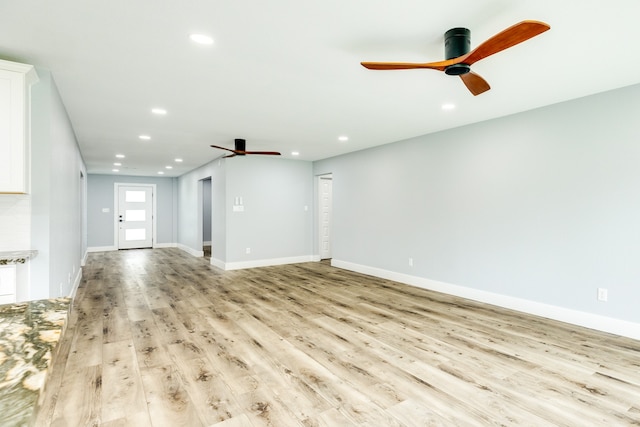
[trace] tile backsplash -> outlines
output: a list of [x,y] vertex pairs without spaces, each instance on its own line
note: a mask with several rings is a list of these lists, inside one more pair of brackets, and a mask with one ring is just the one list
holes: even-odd
[[31,248],[31,197],[28,195],[0,195],[0,251],[24,250]]

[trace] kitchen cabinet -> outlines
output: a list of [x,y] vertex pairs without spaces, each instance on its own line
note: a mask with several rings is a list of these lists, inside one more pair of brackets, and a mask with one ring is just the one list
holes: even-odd
[[0,193],[24,194],[29,192],[30,134],[30,86],[38,81],[38,76],[33,66],[9,61],[0,60]]

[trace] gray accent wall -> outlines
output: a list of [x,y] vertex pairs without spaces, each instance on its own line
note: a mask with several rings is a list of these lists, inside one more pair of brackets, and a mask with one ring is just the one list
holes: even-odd
[[[88,244],[89,248],[114,248],[118,245],[114,240],[115,230],[114,226],[115,210],[114,187],[116,183],[147,184],[154,184],[156,188],[156,239],[154,245],[161,244],[171,245],[176,243],[177,220],[176,215],[177,193],[176,178],[146,177],[119,175],[111,175],[89,174],[88,178],[87,191],[87,218],[88,228],[87,232]],[[110,212],[103,212],[103,208],[108,208]]]
[[227,241],[227,207],[226,203],[227,197],[227,190],[226,163],[222,160],[216,160],[207,167],[215,166],[211,175],[212,193],[212,258],[216,258],[226,262],[227,257],[226,253]]
[[[212,257],[226,263],[311,256],[313,252],[312,245],[312,164],[308,162],[260,156],[248,156],[215,160],[179,178],[179,244],[199,252],[202,238],[197,235],[201,214],[198,187],[200,180],[211,177],[212,191]],[[237,198],[242,198],[244,211],[238,212],[232,208]],[[246,248],[250,248],[252,253],[246,254]]]
[[85,220],[86,175],[84,163],[80,153],[72,126],[50,71],[38,67],[37,72],[40,79],[32,88],[32,102],[31,125],[32,138],[31,151],[31,238],[32,248],[38,250],[38,254],[30,263],[31,285],[29,299],[39,299],[70,295],[74,282],[79,276],[82,259],[87,248]]
[[[227,262],[312,256],[312,211],[313,199],[312,164],[308,162],[261,156],[248,156],[227,159]],[[242,197],[243,212],[233,212],[233,206],[236,197]],[[247,248],[251,248],[251,254],[246,253]]]
[[[640,115],[640,86],[633,86],[535,110],[324,160],[314,163],[314,175],[333,173],[333,257],[342,261],[627,321],[640,323],[640,261],[640,129],[637,119]],[[598,287],[608,288],[609,302],[597,301]]]
[[223,212],[225,183],[224,170],[224,163],[216,160],[202,166],[183,175],[177,179],[178,193],[178,236],[177,243],[184,248],[199,252],[202,251],[203,238],[202,234],[203,208],[203,185],[202,181],[210,178],[211,186],[211,200],[212,208],[211,215],[212,219],[211,232],[212,250],[216,251],[224,247],[226,231]]

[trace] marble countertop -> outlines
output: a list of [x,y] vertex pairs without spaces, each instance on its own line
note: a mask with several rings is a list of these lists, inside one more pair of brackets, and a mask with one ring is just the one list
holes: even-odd
[[17,264],[19,263],[24,264],[28,260],[35,257],[39,251],[36,250],[22,250],[18,251],[0,251],[0,265]]
[[62,335],[67,323],[71,300],[67,298],[41,300],[12,304],[0,305],[0,426],[17,426],[28,425],[35,412],[39,396],[44,386],[54,350]]

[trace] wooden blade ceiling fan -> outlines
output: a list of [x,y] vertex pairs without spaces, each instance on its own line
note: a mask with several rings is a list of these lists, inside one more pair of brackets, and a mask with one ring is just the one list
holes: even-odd
[[238,156],[251,155],[282,155],[278,152],[264,151],[246,151],[246,139],[235,139],[235,149],[231,149],[224,147],[213,145],[211,147],[232,152],[233,153],[222,157],[227,158]]
[[421,68],[442,71],[449,75],[458,75],[469,90],[475,96],[481,94],[490,89],[489,84],[479,75],[471,71],[470,66],[480,60],[514,46],[538,35],[550,29],[549,25],[543,22],[530,20],[524,20],[504,30],[482,43],[470,52],[470,31],[465,28],[454,28],[447,31],[444,36],[445,42],[445,61],[425,63],[379,62],[360,62],[364,67],[373,70],[417,69]]

